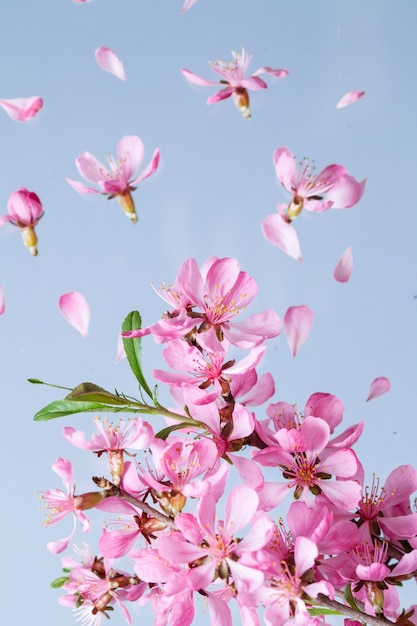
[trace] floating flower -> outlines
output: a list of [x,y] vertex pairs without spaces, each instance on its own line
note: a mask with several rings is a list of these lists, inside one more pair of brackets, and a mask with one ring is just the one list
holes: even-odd
[[97,48],[95,52],[95,58],[98,65],[104,70],[112,74],[122,80],[126,80],[126,76],[123,64],[114,52],[109,48],[102,46]]
[[365,91],[357,91],[353,90],[345,94],[339,101],[336,106],[337,109],[343,108],[358,101],[360,99],[365,95]]
[[82,153],[75,161],[79,173],[87,180],[96,184],[99,188],[98,190],[67,178],[67,182],[78,192],[84,194],[98,194],[107,195],[109,199],[116,197],[125,213],[133,222],[137,223],[137,214],[131,192],[136,189],[135,184],[154,174],[159,164],[160,154],[159,148],[156,149],[150,162],[139,176],[132,180],[131,179],[143,160],[144,148],[142,140],[137,136],[125,136],[118,142],[117,155],[117,162],[111,154],[108,158],[109,170],[89,152]]
[[10,117],[16,121],[24,122],[29,120],[34,117],[43,106],[43,99],[37,96],[32,97],[11,99],[0,99],[0,105]]
[[37,246],[37,237],[34,228],[44,214],[42,205],[38,196],[34,193],[22,187],[17,191],[12,193],[9,198],[7,207],[9,215],[4,215],[0,217],[0,227],[8,221],[19,228],[22,234],[23,240],[25,245],[33,256],[38,255]]
[[207,104],[212,104],[228,98],[232,96],[233,100],[245,119],[251,119],[248,89],[255,90],[265,89],[268,87],[264,80],[260,79],[258,74],[268,74],[278,78],[285,78],[288,74],[288,70],[284,69],[273,69],[269,67],[262,67],[255,71],[253,75],[249,76],[245,76],[249,65],[252,58],[252,54],[247,53],[243,47],[241,54],[232,51],[233,60],[228,62],[218,61],[214,63],[209,62],[212,69],[221,76],[221,80],[218,82],[205,79],[186,69],[181,70],[186,79],[192,83],[201,86],[212,86],[221,85],[222,89],[208,98]]
[[81,293],[74,291],[62,295],[59,299],[58,305],[61,312],[66,321],[79,331],[83,337],[86,337],[88,332],[88,327],[90,319],[90,310],[87,301]]

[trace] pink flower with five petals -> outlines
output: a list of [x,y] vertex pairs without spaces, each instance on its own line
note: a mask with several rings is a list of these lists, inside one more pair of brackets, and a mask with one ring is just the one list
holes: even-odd
[[67,178],[67,182],[78,192],[84,194],[98,194],[107,195],[109,199],[116,197],[125,213],[133,222],[137,223],[137,214],[131,192],[137,189],[134,185],[152,175],[158,167],[160,158],[160,149],[156,149],[150,162],[139,176],[132,178],[143,160],[144,148],[142,140],[137,136],[125,136],[118,142],[117,153],[117,161],[112,155],[108,156],[109,170],[89,152],[82,153],[75,161],[79,173],[87,180],[98,185],[99,190],[87,186],[80,182]]
[[201,86],[210,86],[221,85],[222,89],[208,98],[207,104],[212,104],[228,98],[232,97],[236,105],[239,109],[246,120],[251,118],[248,89],[253,90],[267,89],[267,85],[264,80],[259,77],[260,74],[268,74],[278,78],[285,78],[288,74],[288,70],[284,69],[273,69],[269,67],[263,67],[256,70],[252,76],[245,76],[252,58],[252,54],[247,53],[243,46],[240,54],[232,50],[233,60],[228,62],[218,61],[209,63],[211,67],[222,78],[219,82],[208,80],[201,77],[187,69],[181,70],[186,79],[192,83]]

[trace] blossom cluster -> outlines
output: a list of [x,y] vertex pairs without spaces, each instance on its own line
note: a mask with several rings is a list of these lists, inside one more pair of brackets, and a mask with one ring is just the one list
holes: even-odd
[[[111,515],[101,533],[98,555],[86,548],[77,548],[79,560],[63,558],[64,574],[58,581],[66,592],[59,602],[70,607],[85,624],[97,626],[117,604],[130,625],[129,603],[152,603],[156,624],[186,626],[194,621],[196,596],[204,597],[213,624],[231,625],[234,602],[244,624],[258,626],[262,617],[266,626],[325,624],[325,606],[342,613],[354,606],[358,616],[397,620],[401,617],[398,585],[417,574],[417,513],[411,509],[410,497],[417,489],[417,470],[406,464],[392,470],[382,487],[374,476],[369,483],[353,447],[363,432],[363,421],[340,431],[344,412],[342,400],[328,393],[316,392],[308,398],[302,411],[286,401],[269,402],[264,418],[261,405],[270,400],[276,390],[272,373],[258,375],[257,368],[265,353],[267,340],[281,333],[281,319],[271,310],[238,319],[257,293],[257,282],[240,268],[236,259],[210,257],[200,268],[194,259],[185,260],[172,284],[162,284],[158,292],[170,307],[155,324],[122,332],[128,359],[132,344],[149,335],[165,346],[162,355],[169,369],[152,372],[157,381],[168,386],[176,408],[166,410],[154,396],[154,408],[118,395],[127,405],[118,409],[165,415],[167,424],[158,434],[150,424],[137,417],[115,424],[95,418],[98,433],[88,438],[84,432],[65,426],[64,438],[76,447],[107,457],[109,477],[95,477],[96,491],[76,495],[71,463],[59,457],[52,469],[63,479],[67,494],[57,488],[41,493],[49,525],[71,514],[74,525],[68,537],[50,542],[47,548],[58,555],[70,545],[78,520],[86,533],[89,529],[88,510],[94,507]],[[279,516],[279,504],[292,498],[285,521]],[[238,472],[238,485],[227,491],[232,466]],[[67,400],[87,399],[90,388],[68,395]],[[148,383],[136,373],[144,393],[150,393]],[[127,573],[117,559],[127,559],[132,569]],[[96,400],[101,398],[98,386],[94,391]],[[308,611],[315,606],[314,618]],[[243,357],[234,356],[243,349]]]

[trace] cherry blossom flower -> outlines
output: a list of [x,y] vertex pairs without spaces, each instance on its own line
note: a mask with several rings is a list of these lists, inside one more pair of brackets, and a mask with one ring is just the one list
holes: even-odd
[[390,390],[391,385],[389,380],[385,377],[377,377],[371,383],[366,401],[368,401],[386,393]]
[[[237,261],[231,258],[218,259],[211,256],[199,270],[196,260],[192,258],[185,261],[180,268],[175,283],[176,287],[174,300],[176,308],[164,314],[164,319],[151,326],[121,334],[125,337],[132,338],[152,334],[158,343],[184,336],[191,332],[214,332],[219,340],[225,338],[232,344],[245,349],[257,346],[268,338],[278,336],[281,331],[281,320],[275,312],[270,310],[255,314],[241,322],[231,322],[250,303],[257,293],[257,286],[255,280],[241,270]],[[198,307],[201,311],[193,311],[193,307]],[[171,298],[174,293],[170,290]]]
[[83,337],[86,337],[88,333],[88,329],[90,318],[90,311],[89,306],[84,296],[80,293],[76,291],[72,291],[60,296],[58,303],[59,308],[65,320],[80,332]]
[[236,105],[239,109],[245,119],[250,119],[251,115],[249,105],[249,97],[248,90],[255,90],[265,89],[268,87],[264,80],[258,77],[261,74],[268,74],[278,78],[285,78],[288,74],[288,70],[284,69],[273,69],[269,67],[263,67],[256,70],[252,76],[245,76],[252,58],[252,54],[247,53],[243,46],[240,54],[232,50],[233,60],[228,62],[219,61],[215,62],[209,62],[211,68],[222,78],[219,82],[208,80],[199,76],[188,69],[181,70],[186,79],[192,83],[201,86],[214,86],[221,85],[222,89],[207,99],[207,104],[212,104],[228,98],[232,97]]
[[112,74],[125,82],[126,76],[123,64],[112,49],[102,46],[97,48],[95,52],[95,58],[99,67],[100,67],[107,72]]
[[59,457],[56,462],[52,465],[52,469],[62,479],[67,491],[67,495],[60,489],[48,490],[40,494],[47,511],[47,518],[45,522],[47,526],[59,521],[68,515],[73,514],[74,525],[70,535],[66,538],[48,543],[47,548],[55,554],[59,554],[67,548],[74,534],[76,526],[76,521],[78,518],[82,525],[83,532],[87,532],[90,527],[90,522],[82,511],[94,507],[103,500],[103,496],[101,492],[94,492],[88,493],[78,496],[75,495],[75,489],[72,465],[70,461]]
[[71,443],[77,447],[95,452],[100,457],[105,451],[108,455],[109,467],[113,482],[119,486],[124,467],[123,452],[128,449],[140,450],[146,448],[154,439],[153,429],[148,423],[139,418],[130,419],[126,424],[122,418],[117,426],[107,421],[102,421],[99,417],[95,417],[95,424],[100,434],[93,434],[91,442],[86,440],[85,433],[81,431],[77,431],[72,427],[64,427],[63,435]]
[[0,99],[0,105],[9,116],[16,121],[24,122],[33,118],[43,106],[43,99],[37,96],[33,96],[35,97],[10,99]]
[[356,102],[360,99],[365,95],[365,91],[357,91],[353,90],[345,94],[339,101],[336,106],[337,109],[339,109],[347,106]]
[[37,246],[37,237],[35,231],[35,226],[44,214],[42,205],[38,196],[33,192],[29,191],[22,186],[18,191],[12,193],[9,198],[7,207],[9,215],[4,215],[0,217],[0,227],[8,222],[18,227],[22,234],[23,240],[25,245],[33,256],[38,255]]
[[108,158],[109,170],[97,160],[95,156],[88,152],[83,153],[75,160],[78,171],[85,179],[98,185],[99,189],[89,187],[80,182],[67,178],[67,182],[78,192],[82,194],[100,194],[105,195],[110,199],[116,197],[125,213],[133,222],[137,223],[137,214],[131,192],[137,189],[134,185],[154,174],[159,164],[160,156],[160,149],[156,149],[150,162],[138,177],[131,180],[143,160],[144,148],[142,140],[137,136],[124,136],[118,143],[117,151],[118,161],[110,154]]
[[293,197],[287,208],[285,219],[289,222],[296,218],[303,208],[315,212],[322,212],[332,208],[350,208],[356,204],[363,195],[366,181],[358,182],[354,177],[350,176],[347,170],[343,166],[335,164],[328,166],[318,174],[314,173],[314,167],[307,159],[303,159],[297,166],[292,152],[286,147],[278,147],[274,152],[274,163],[277,177],[283,186],[292,193]]
[[334,270],[333,275],[336,281],[343,283],[349,281],[353,266],[352,249],[350,245],[339,260]]

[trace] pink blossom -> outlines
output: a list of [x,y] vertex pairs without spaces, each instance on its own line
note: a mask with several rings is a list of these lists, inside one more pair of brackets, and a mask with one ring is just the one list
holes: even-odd
[[377,377],[371,383],[366,401],[368,401],[386,393],[390,390],[391,385],[389,380],[385,377]]
[[277,177],[283,186],[292,193],[293,197],[287,208],[285,219],[289,222],[299,215],[303,207],[309,211],[320,212],[333,208],[350,208],[356,204],[363,195],[366,181],[359,182],[351,176],[343,166],[335,164],[328,166],[318,174],[314,173],[314,165],[311,165],[307,159],[303,159],[297,166],[292,152],[287,147],[278,147],[274,153],[274,163]]
[[345,94],[339,101],[336,106],[337,109],[339,109],[347,106],[356,102],[360,99],[365,95],[365,91],[357,91],[353,90]]
[[96,184],[99,189],[87,186],[80,182],[66,178],[67,182],[78,192],[84,194],[100,194],[105,195],[110,199],[116,197],[125,213],[135,224],[137,220],[137,216],[131,192],[137,189],[134,185],[154,174],[159,164],[160,156],[160,149],[156,149],[150,162],[138,177],[131,180],[143,160],[144,148],[142,140],[137,136],[125,136],[118,142],[117,153],[118,157],[117,162],[111,154],[108,158],[109,170],[89,152],[82,153],[75,161],[79,173],[87,180]]
[[5,304],[4,291],[2,285],[0,285],[0,315],[2,315],[4,313],[5,309]]
[[208,80],[186,69],[181,70],[186,79],[192,83],[201,86],[214,86],[221,85],[222,89],[208,98],[207,104],[212,104],[218,102],[227,98],[232,97],[236,105],[239,109],[245,119],[250,119],[251,115],[249,105],[249,97],[248,90],[255,90],[266,89],[267,85],[263,79],[259,78],[259,74],[268,74],[278,78],[285,78],[288,74],[288,70],[284,69],[273,69],[269,67],[262,67],[255,71],[253,75],[247,77],[246,73],[252,58],[252,54],[247,53],[243,46],[240,54],[232,50],[233,60],[228,62],[218,61],[213,63],[209,62],[211,68],[222,78],[219,82]]
[[88,329],[90,318],[90,311],[89,306],[84,296],[80,293],[76,291],[72,291],[60,296],[58,303],[59,308],[65,320],[80,332],[83,337],[86,337],[88,333]]
[[313,311],[305,305],[289,307],[284,316],[284,326],[288,342],[292,355],[295,357],[300,346],[305,342],[311,331],[313,323]]
[[9,215],[4,215],[0,217],[0,227],[8,222],[18,227],[22,234],[23,240],[25,245],[33,256],[38,255],[37,246],[37,237],[35,231],[35,226],[44,214],[42,205],[38,196],[33,192],[29,191],[22,186],[18,191],[12,193],[9,198],[7,207]]
[[64,437],[71,443],[77,447],[84,449],[93,451],[100,456],[105,452],[108,454],[109,466],[110,472],[114,483],[118,485],[123,474],[124,465],[123,458],[123,452],[128,449],[139,450],[143,449],[150,445],[154,438],[152,427],[150,425],[139,418],[130,419],[126,424],[122,418],[117,426],[106,420],[102,421],[98,416],[94,421],[99,433],[92,436],[91,442],[87,441],[85,437],[85,433],[81,431],[77,431],[72,427],[64,427]]
[[100,67],[107,72],[112,74],[125,82],[126,76],[123,64],[112,49],[102,46],[97,48],[95,52],[95,58],[99,67]]
[[261,225],[264,236],[269,242],[281,249],[290,256],[299,261],[303,260],[302,259],[301,251],[297,233],[291,224],[286,218],[286,204],[280,204],[276,206],[278,212],[267,216],[263,221]]
[[335,268],[333,275],[336,281],[343,283],[349,281],[353,266],[352,249],[350,245],[339,260]]
[[36,97],[10,99],[0,99],[0,105],[10,117],[16,121],[24,122],[29,120],[34,117],[43,106],[43,102],[41,98],[36,96]]
[[[219,259],[212,257],[199,269],[196,261],[192,258],[185,261],[180,268],[175,282],[176,286],[174,302],[177,308],[164,314],[164,320],[143,329],[122,333],[123,337],[132,338],[152,334],[159,343],[180,337],[184,337],[194,329],[199,333],[210,331],[215,333],[219,340],[226,338],[231,344],[244,348],[253,348],[269,338],[279,335],[281,331],[281,320],[275,312],[270,310],[255,314],[241,322],[231,322],[250,303],[257,293],[256,281],[245,272],[241,271],[237,260],[230,258]],[[201,311],[193,311],[193,307],[198,307]]]
[[67,495],[61,489],[48,490],[40,494],[47,511],[47,518],[44,525],[49,525],[58,522],[69,514],[73,514],[74,518],[73,530],[67,538],[52,542],[47,544],[48,549],[55,554],[62,552],[68,547],[76,528],[76,520],[79,519],[82,525],[83,532],[87,532],[90,527],[90,522],[83,512],[83,509],[92,508],[102,500],[102,496],[99,492],[75,496],[74,492],[75,490],[72,465],[68,459],[58,458],[56,462],[52,465],[52,469],[60,476],[67,490]]

